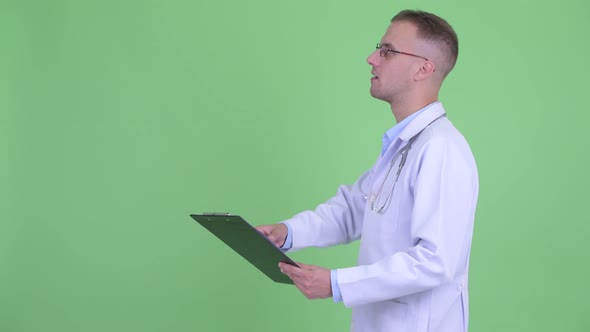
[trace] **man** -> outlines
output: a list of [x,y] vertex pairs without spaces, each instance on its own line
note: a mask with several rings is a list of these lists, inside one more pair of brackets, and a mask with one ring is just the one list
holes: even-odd
[[476,165],[468,144],[447,118],[438,96],[443,80],[455,65],[458,52],[457,36],[449,24],[438,16],[420,11],[402,11],[395,16],[376,49],[367,59],[372,68],[371,95],[389,103],[397,124],[384,135],[382,151],[375,164],[351,186],[341,186],[336,195],[313,211],[305,211],[279,224],[258,226],[259,230],[278,246],[287,249],[299,249],[311,246],[321,247],[361,240],[357,266],[332,270],[304,264],[299,268],[281,262],[280,269],[293,280],[297,288],[309,299],[333,297],[335,302],[343,301],[344,305],[352,308],[352,330],[357,331],[410,331],[451,332],[468,331],[468,266],[478,189],[478,179]]

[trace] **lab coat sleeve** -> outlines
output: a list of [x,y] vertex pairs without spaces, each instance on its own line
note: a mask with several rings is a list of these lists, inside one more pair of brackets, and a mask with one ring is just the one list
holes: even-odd
[[319,205],[315,210],[302,212],[283,222],[288,224],[293,233],[293,238],[291,250],[296,250],[308,247],[323,247],[348,243],[353,241],[359,239],[362,226],[362,221],[366,199],[366,187],[371,173],[371,169],[360,176],[358,180],[352,185],[343,185],[339,187],[337,194],[324,203]]
[[410,209],[411,220],[402,222],[410,222],[410,233],[412,246],[406,250],[395,253],[370,265],[364,265],[337,270],[337,277],[344,304],[349,307],[397,298],[431,289],[454,280],[459,274],[465,271],[469,255],[478,190],[478,183],[476,166],[466,142],[447,139],[431,140],[423,145],[419,152],[418,159],[411,169],[411,179],[408,194],[413,195],[413,205]]

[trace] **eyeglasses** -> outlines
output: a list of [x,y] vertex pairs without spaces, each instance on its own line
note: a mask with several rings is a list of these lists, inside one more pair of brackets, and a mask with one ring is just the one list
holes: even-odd
[[389,52],[393,53],[402,54],[410,56],[417,57],[428,61],[430,60],[426,58],[415,54],[399,51],[388,48],[384,46],[380,43],[379,42],[376,46],[376,50],[380,50],[380,56],[382,57],[386,57],[386,56]]

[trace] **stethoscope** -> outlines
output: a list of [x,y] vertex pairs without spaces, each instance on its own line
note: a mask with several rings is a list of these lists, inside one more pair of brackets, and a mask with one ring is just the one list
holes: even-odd
[[[371,195],[370,200],[371,206],[371,210],[377,213],[381,213],[389,201],[394,191],[396,184],[406,162],[410,150],[415,140],[419,137],[421,133],[433,123],[446,115],[447,114],[442,114],[431,122],[409,140],[407,144],[399,150],[396,153],[393,157],[383,181],[376,195]],[[383,189],[396,162],[400,158],[401,158],[396,171],[392,186],[387,192],[387,197],[381,202],[383,191]]]

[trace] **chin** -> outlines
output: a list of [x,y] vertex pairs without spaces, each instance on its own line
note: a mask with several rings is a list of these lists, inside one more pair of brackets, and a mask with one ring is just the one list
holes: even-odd
[[370,93],[373,98],[384,101],[389,103],[389,98],[380,94],[376,91],[374,91],[371,89]]

